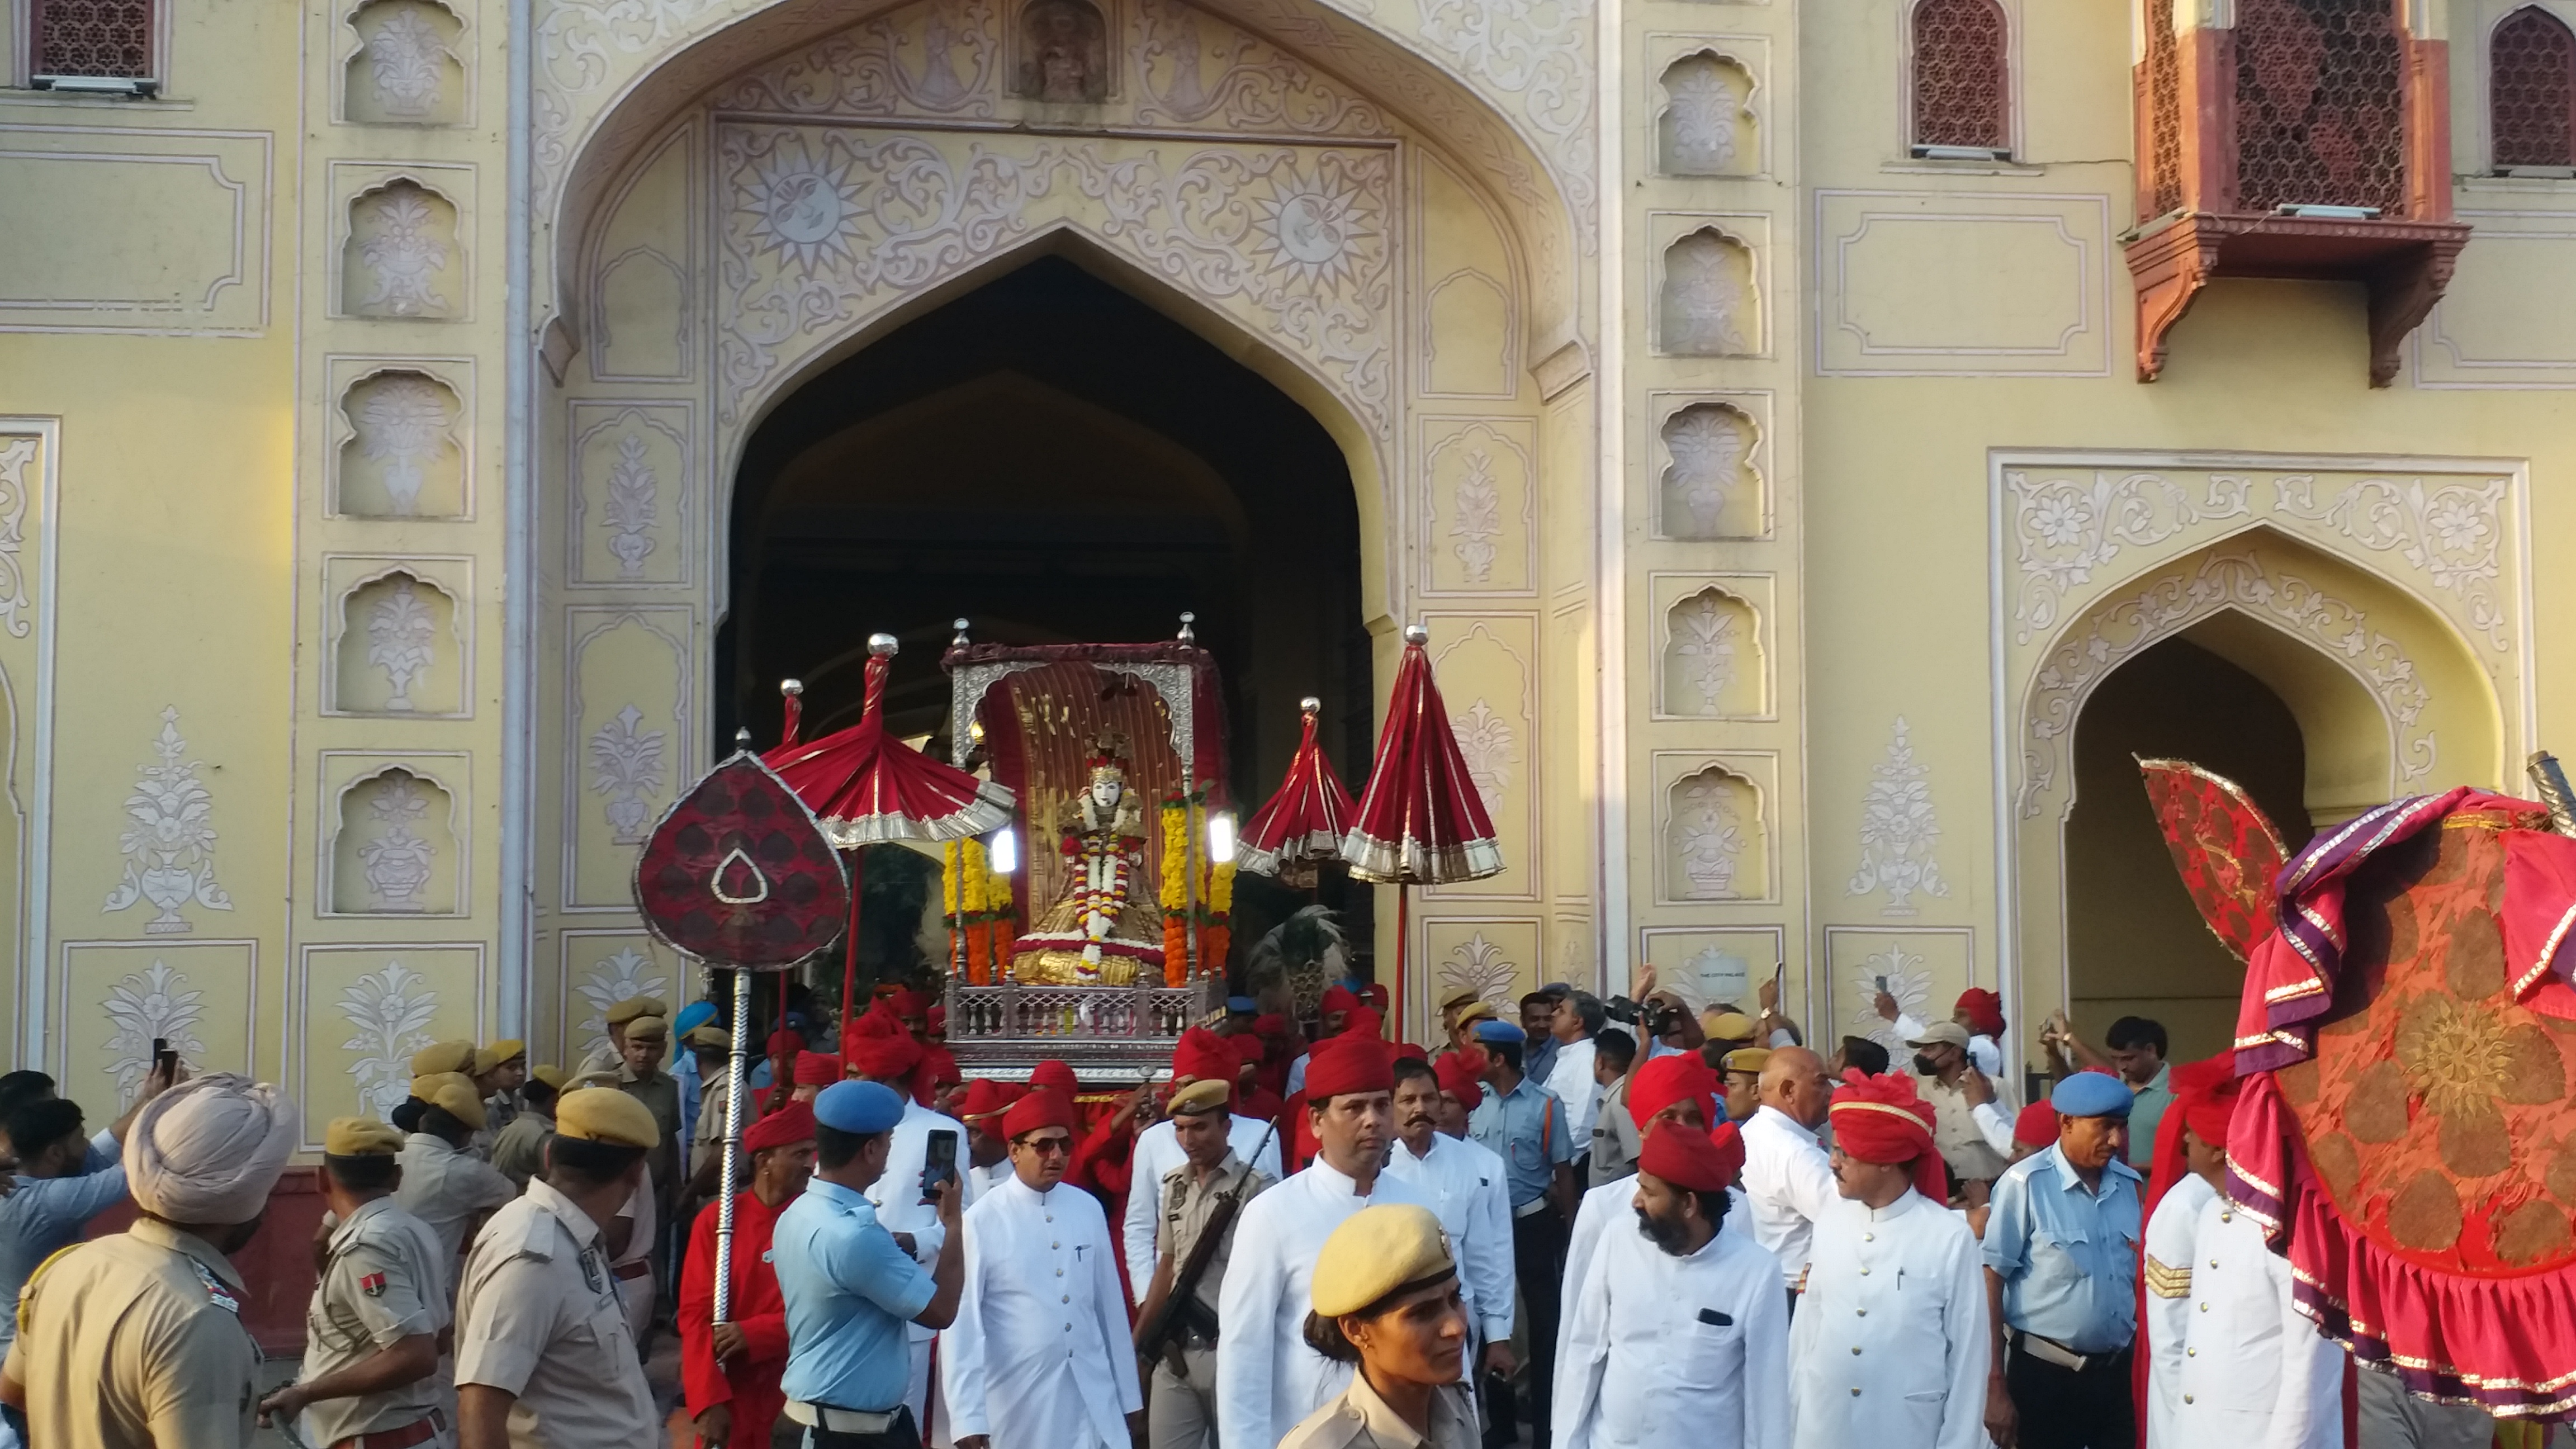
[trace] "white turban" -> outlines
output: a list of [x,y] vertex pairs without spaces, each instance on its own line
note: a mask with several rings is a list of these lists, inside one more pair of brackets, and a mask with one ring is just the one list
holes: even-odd
[[212,1074],[183,1082],[142,1107],[124,1144],[123,1161],[133,1198],[143,1210],[171,1222],[207,1225],[245,1223],[259,1216],[299,1137],[300,1114],[276,1087],[235,1074]]

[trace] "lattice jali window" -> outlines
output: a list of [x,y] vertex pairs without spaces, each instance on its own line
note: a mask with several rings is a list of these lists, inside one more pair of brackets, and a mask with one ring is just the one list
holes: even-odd
[[2535,6],[2513,12],[2493,33],[2490,52],[2489,93],[2494,165],[2500,166],[2566,167],[2576,164],[2576,37],[2562,21]]
[[2182,154],[2182,88],[2178,42],[2173,29],[2173,0],[2151,0],[2148,6],[2146,70],[2149,88],[2149,203],[2141,220],[2168,214],[2183,205]]
[[35,75],[143,79],[154,78],[154,0],[33,0],[32,71]]
[[1951,146],[2003,151],[2009,150],[2007,23],[2004,13],[1994,0],[1920,0],[1912,12],[1912,145]]
[[2393,0],[2241,0],[2236,38],[2237,209],[2265,213],[2285,203],[2376,207],[2390,218],[2407,214],[2406,123],[2403,100],[2404,63]]

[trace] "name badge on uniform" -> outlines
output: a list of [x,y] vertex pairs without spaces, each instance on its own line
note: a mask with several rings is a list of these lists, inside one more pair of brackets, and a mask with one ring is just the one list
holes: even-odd
[[239,1301],[222,1281],[205,1266],[191,1257],[189,1263],[209,1295],[210,1302],[230,1313],[238,1316],[241,1311]]
[[585,1249],[578,1256],[578,1262],[585,1279],[587,1287],[595,1294],[601,1291],[601,1278],[590,1251]]
[[381,1272],[365,1274],[361,1277],[358,1284],[362,1293],[370,1297],[380,1297],[386,1291],[387,1283],[386,1276]]

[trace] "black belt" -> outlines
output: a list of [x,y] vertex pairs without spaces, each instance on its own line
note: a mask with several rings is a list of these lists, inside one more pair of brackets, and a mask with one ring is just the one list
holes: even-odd
[[2131,1347],[2126,1345],[2114,1350],[2082,1353],[2054,1340],[2022,1330],[2008,1328],[2007,1335],[2011,1345],[2018,1348],[2027,1356],[2044,1363],[2078,1373],[2098,1370],[2127,1359]]

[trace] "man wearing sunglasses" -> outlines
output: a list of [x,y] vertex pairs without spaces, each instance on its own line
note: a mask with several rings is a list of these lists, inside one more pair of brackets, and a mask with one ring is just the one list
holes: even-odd
[[1073,1146],[1074,1108],[1060,1093],[1042,1088],[1012,1105],[1001,1123],[1014,1172],[966,1213],[964,1285],[957,1319],[942,1341],[942,1381],[957,1449],[1126,1449],[1142,1430],[1144,1405],[1122,1289],[1103,1210],[1089,1193],[1062,1184]]

